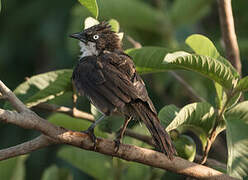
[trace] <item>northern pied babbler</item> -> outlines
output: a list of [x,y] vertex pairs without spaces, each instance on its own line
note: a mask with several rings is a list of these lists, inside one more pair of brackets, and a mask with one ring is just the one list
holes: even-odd
[[159,121],[155,107],[149,97],[144,83],[140,76],[138,75],[131,57],[124,53],[120,40],[117,34],[111,30],[111,26],[105,22],[101,22],[100,24],[93,26],[78,33],[75,33],[69,36],[80,41],[81,53],[80,59],[73,72],[72,79],[74,85],[80,95],[86,95],[90,101],[103,115],[90,126],[86,132],[90,135],[91,139],[96,143],[96,138],[94,134],[94,126],[104,118],[104,116],[109,116],[116,112],[121,114],[125,117],[125,121],[115,141],[118,152],[121,139],[127,126],[128,122],[132,119],[138,118],[142,120],[150,132],[158,149],[167,154],[170,159],[173,159],[174,155],[176,152],[168,134],[162,126]]

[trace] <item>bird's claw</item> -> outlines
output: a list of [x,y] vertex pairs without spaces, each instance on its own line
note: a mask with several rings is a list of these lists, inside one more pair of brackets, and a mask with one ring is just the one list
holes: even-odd
[[115,153],[117,153],[119,149],[120,145],[121,144],[120,139],[116,138],[114,141],[115,142],[115,146],[114,150],[115,148]]
[[97,139],[94,133],[94,129],[88,128],[90,129],[88,129],[84,131],[81,132],[88,134],[90,138],[94,144],[93,149],[96,150],[96,145]]

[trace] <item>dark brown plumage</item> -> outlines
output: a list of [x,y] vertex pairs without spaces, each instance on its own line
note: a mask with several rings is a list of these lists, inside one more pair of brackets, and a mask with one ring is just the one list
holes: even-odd
[[[105,23],[101,23],[88,29],[87,29],[80,33],[73,34],[71,37],[78,39],[84,43],[82,49],[86,49],[85,56],[84,55],[84,51],[82,56],[74,70],[72,79],[75,86],[79,93],[88,97],[93,105],[97,107],[102,113],[108,116],[116,112],[123,114],[127,118],[119,137],[116,142],[117,142],[117,146],[121,137],[122,137],[128,122],[131,118],[141,118],[149,130],[157,146],[160,150],[168,155],[171,160],[176,152],[172,144],[169,136],[160,123],[155,109],[152,102],[149,97],[143,81],[136,71],[135,66],[132,60],[128,55],[124,53],[121,47],[121,43],[116,34],[110,30],[110,26]],[[87,47],[91,45],[91,49]]]

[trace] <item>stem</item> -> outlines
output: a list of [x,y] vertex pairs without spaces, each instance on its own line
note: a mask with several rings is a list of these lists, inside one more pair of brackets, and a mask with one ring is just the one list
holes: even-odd
[[212,130],[208,139],[207,144],[203,153],[202,160],[201,159],[201,164],[205,164],[211,147],[217,136],[220,132],[217,131],[217,129],[223,119],[222,117],[226,109],[228,104],[234,95],[235,94],[231,92],[230,95],[227,96],[228,98],[223,107],[218,112],[218,116],[216,117],[215,124]]
[[175,72],[171,71],[168,72],[184,87],[189,93],[192,99],[193,99],[197,101],[206,102],[206,101],[203,97],[199,96],[191,86],[182,78]]

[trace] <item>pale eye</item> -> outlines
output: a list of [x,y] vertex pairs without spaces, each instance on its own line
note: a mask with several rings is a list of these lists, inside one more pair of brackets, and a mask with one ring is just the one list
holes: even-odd
[[99,37],[99,35],[94,35],[93,38],[95,40],[97,40]]

